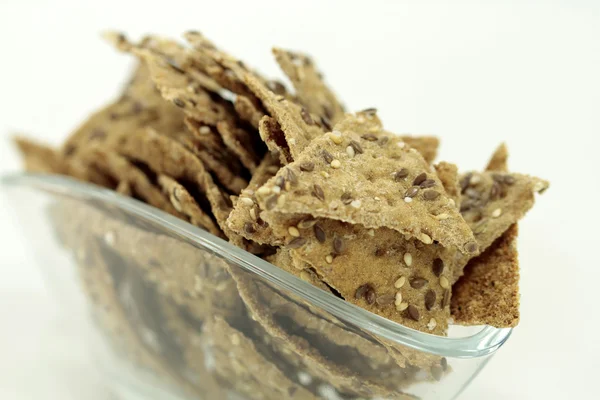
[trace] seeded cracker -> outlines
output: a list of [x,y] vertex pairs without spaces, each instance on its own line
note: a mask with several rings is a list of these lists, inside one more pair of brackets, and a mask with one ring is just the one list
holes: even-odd
[[309,265],[302,263],[299,265],[295,263],[289,253],[290,249],[284,247],[278,249],[274,255],[265,258],[265,260],[282,269],[323,290],[331,294],[331,291],[328,286],[323,283]]
[[196,201],[183,186],[173,179],[165,175],[159,175],[158,182],[176,210],[181,213],[189,217],[192,224],[200,227],[217,236],[221,237],[224,235],[208,214],[203,211]]
[[417,150],[423,157],[428,163],[432,163],[435,159],[437,155],[437,150],[439,146],[439,138],[432,136],[410,136],[402,135],[401,137],[403,141],[411,147]]
[[280,167],[278,159],[268,152],[254,173],[248,187],[241,192],[237,201],[227,220],[227,225],[231,230],[244,237],[261,244],[278,245],[273,239],[271,228],[260,217],[261,210],[255,200],[255,191],[277,173]]
[[287,145],[285,135],[279,124],[274,118],[265,115],[259,122],[259,133],[261,138],[265,143],[271,153],[279,155],[279,158],[282,165],[288,164],[293,161],[289,148]]
[[[469,262],[465,268],[465,273],[453,286],[453,295],[451,305],[452,316],[455,322],[462,325],[475,325],[484,324],[499,327],[515,327],[519,321],[519,270],[517,246],[516,242],[518,230],[517,224],[514,224],[481,255]],[[508,152],[506,146],[502,144],[494,153],[485,170],[489,171],[507,172]]]
[[288,77],[296,90],[299,102],[305,106],[308,112],[319,117],[321,121],[325,120],[329,124],[335,124],[344,117],[344,108],[330,88],[324,83],[322,74],[316,68],[312,59],[306,55],[284,50],[274,47],[273,52],[280,67]]
[[92,145],[81,149],[78,153],[76,157],[85,164],[89,164],[119,182],[127,182],[133,194],[137,196],[149,204],[178,217],[185,218],[169,202],[161,192],[148,178],[143,172],[125,158],[111,151],[108,151],[96,145]]
[[258,352],[253,342],[241,332],[233,328],[224,320],[220,318],[215,318],[206,322],[203,329],[204,333],[202,339],[210,350],[213,358],[216,372],[232,384],[235,389],[254,399],[278,400],[283,399],[315,399],[314,395],[301,386],[291,381],[272,363]]
[[259,121],[265,116],[265,112],[256,106],[251,100],[246,97],[242,95],[237,95],[235,100],[234,105],[235,110],[242,119],[248,122],[257,130],[259,126]]
[[[256,193],[260,208],[282,214],[306,214],[353,223],[361,224],[368,228],[388,227],[416,238],[427,244],[437,240],[444,246],[455,246],[465,253],[472,253],[477,250],[471,231],[450,201],[438,178],[418,152],[410,149],[398,138],[385,136],[385,141],[371,133],[363,133],[360,124],[351,131],[328,133],[315,140],[297,160],[282,170]],[[277,178],[291,174],[295,178],[289,190],[275,190]]]
[[456,165],[446,162],[442,161],[435,165],[434,166],[438,176],[444,188],[450,199],[454,201],[457,208],[460,208],[461,193],[459,181],[458,169]]
[[322,379],[342,392],[347,392],[363,396],[388,396],[392,399],[400,399],[411,398],[401,394],[392,394],[389,388],[383,387],[377,374],[370,379],[361,378],[356,372],[349,369],[349,365],[334,363],[327,358],[311,345],[309,340],[300,335],[300,327],[288,331],[274,319],[272,308],[265,304],[271,304],[272,300],[266,300],[263,296],[278,296],[271,288],[253,279],[238,271],[230,271],[237,282],[239,292],[252,316],[282,347],[277,351],[284,352],[289,352],[301,354],[304,368],[312,375]]

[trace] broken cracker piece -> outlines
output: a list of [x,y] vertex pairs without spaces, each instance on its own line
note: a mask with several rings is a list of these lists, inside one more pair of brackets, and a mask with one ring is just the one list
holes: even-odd
[[423,157],[428,163],[432,163],[435,159],[437,155],[437,150],[439,146],[439,139],[434,136],[412,136],[402,135],[401,137],[403,141],[411,147],[415,149],[420,152]]
[[[399,137],[377,136],[372,133],[364,133],[360,125],[351,131],[334,131],[314,140],[298,159],[280,170],[277,175],[255,193],[261,209],[283,214],[305,214],[363,225],[368,228],[387,227],[416,238],[428,245],[438,240],[445,247],[454,246],[464,253],[473,253],[478,249],[471,230],[451,202],[436,174],[416,150],[398,144],[403,143]],[[285,183],[283,189],[276,184],[279,178],[289,183],[289,190]],[[448,215],[444,220],[435,217],[441,214]]]
[[448,197],[454,201],[456,208],[460,209],[461,193],[459,182],[459,177],[457,165],[443,161],[438,163],[434,167],[441,182],[448,195]]

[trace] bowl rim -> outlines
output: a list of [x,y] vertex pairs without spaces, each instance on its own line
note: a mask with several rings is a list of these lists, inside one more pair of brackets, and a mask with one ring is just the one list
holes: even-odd
[[16,172],[0,176],[0,185],[7,189],[30,189],[81,200],[93,200],[102,201],[162,227],[177,236],[185,239],[191,245],[208,249],[226,260],[295,295],[347,322],[373,334],[403,345],[422,351],[445,357],[458,358],[477,358],[489,355],[498,350],[512,334],[512,328],[499,328],[484,326],[477,332],[469,336],[459,337],[442,337],[418,331],[384,318],[334,296],[251,254],[187,222],[140,201],[121,195],[114,191],[62,175]]

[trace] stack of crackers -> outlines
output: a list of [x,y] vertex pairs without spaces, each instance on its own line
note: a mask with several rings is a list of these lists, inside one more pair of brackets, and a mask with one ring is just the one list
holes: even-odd
[[[109,188],[147,203],[202,228],[347,301],[410,328],[437,335],[446,335],[449,323],[514,327],[519,321],[518,264],[516,245],[518,220],[533,206],[535,193],[541,193],[549,186],[545,180],[507,171],[507,147],[500,145],[483,171],[461,172],[455,164],[435,161],[439,140],[430,136],[401,136],[385,130],[375,108],[349,113],[323,79],[313,60],[306,55],[274,48],[275,59],[293,86],[293,91],[277,80],[268,79],[217,47],[198,32],[185,33],[186,44],[150,35],[135,43],[119,33],[105,34],[112,45],[140,61],[130,80],[117,99],[89,117],[58,150],[18,137],[17,142],[29,171],[66,175]],[[268,289],[252,288],[248,278],[229,271],[237,284],[232,286],[267,337],[283,338],[255,297]],[[368,352],[372,357],[380,352],[402,368],[425,363],[435,377],[437,368],[447,369],[444,360],[424,361],[383,341]],[[365,383],[355,384],[350,375],[345,381],[336,372],[327,380],[338,383],[346,392],[377,393],[378,385],[364,391]],[[231,330],[226,318],[217,317],[205,325],[205,330]],[[326,376],[336,368],[323,368],[318,363],[333,361],[314,357],[315,370]],[[270,295],[269,300],[277,303],[277,295]]]

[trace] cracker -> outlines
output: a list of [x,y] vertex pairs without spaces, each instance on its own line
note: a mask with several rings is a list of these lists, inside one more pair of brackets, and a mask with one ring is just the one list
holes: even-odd
[[[289,300],[285,300],[270,287],[238,271],[230,271],[238,284],[239,292],[252,316],[279,345],[277,352],[301,354],[302,367],[312,375],[321,379],[344,393],[348,392],[361,396],[378,396],[401,399],[409,398],[383,385],[378,373],[368,378],[359,374],[350,369],[350,365],[336,363],[327,358],[312,345],[309,340],[301,335],[303,328],[299,326],[293,327],[288,331],[275,318],[273,305],[278,304],[292,304]],[[289,315],[289,308],[281,314],[285,316]],[[339,351],[335,354],[343,357],[344,351]],[[363,371],[367,367],[363,365]]]
[[255,170],[264,152],[262,148],[258,146],[254,137],[251,136],[247,130],[226,121],[219,121],[216,126],[218,131],[222,137],[226,146],[238,156],[244,166],[252,172]]
[[325,291],[331,293],[331,291],[328,286],[321,281],[315,272],[308,264],[302,263],[295,263],[289,253],[290,249],[283,247],[285,248],[279,248],[275,254],[265,258],[265,260],[280,268]]
[[461,194],[459,180],[458,167],[454,164],[442,161],[434,165],[437,174],[449,198],[453,200],[457,208],[460,208]]
[[81,149],[78,153],[76,157],[84,163],[89,164],[99,170],[110,176],[116,181],[128,183],[133,194],[153,206],[180,218],[184,218],[182,214],[171,205],[168,200],[140,169],[123,157],[111,151],[96,145],[92,145]]
[[[262,209],[284,214],[306,214],[353,223],[361,224],[368,228],[388,227],[427,243],[438,241],[444,246],[457,246],[462,252],[471,253],[476,252],[476,244],[470,229],[451,202],[437,176],[417,151],[410,149],[397,137],[382,136],[378,138],[373,133],[365,134],[358,125],[352,132],[348,131],[339,134],[329,133],[313,141],[301,156],[291,164],[280,170],[276,176],[256,192],[257,199]],[[274,189],[279,178],[290,180],[291,176],[290,189]]]
[[126,181],[121,181],[117,186],[115,189],[116,192],[122,195],[129,197],[133,197],[134,194],[132,189],[130,183]]
[[412,136],[402,135],[401,137],[403,141],[411,147],[415,149],[420,152],[423,157],[428,163],[432,163],[435,159],[437,155],[437,151],[439,146],[439,139],[434,136]]
[[279,155],[280,163],[284,165],[293,161],[293,159],[288,146],[287,145],[285,135],[278,122],[274,118],[265,115],[259,122],[259,133],[262,139],[271,153]]
[[506,145],[503,142],[495,151],[489,161],[485,169],[487,171],[508,172],[508,166],[507,162],[508,158],[508,150]]
[[254,173],[247,188],[242,191],[237,201],[227,220],[227,226],[236,233],[250,240],[263,244],[277,245],[277,242],[273,241],[273,236],[271,228],[260,217],[260,209],[256,203],[254,194],[256,190],[274,176],[279,169],[280,165],[278,159],[268,152]]
[[[461,180],[462,197],[461,206],[461,212],[466,221],[472,228],[481,251],[486,249],[512,225],[522,218],[529,209],[534,205],[535,193],[541,193],[547,189],[548,182],[538,178],[520,174],[487,171],[482,173],[473,172],[462,175]],[[453,283],[462,273],[462,268],[456,268]]]
[[234,388],[253,399],[270,399],[275,400],[284,399],[315,399],[314,395],[302,386],[293,382],[268,359],[259,352],[253,342],[241,332],[235,329],[224,320],[218,317],[208,321],[204,326],[202,339],[209,350],[214,361],[215,372],[231,383]]
[[303,104],[308,112],[317,116],[322,120],[329,121],[329,124],[334,124],[343,118],[344,112],[344,107],[332,91],[325,83],[322,75],[317,69],[312,59],[307,55],[277,48],[273,48],[273,53],[280,67],[288,77],[296,90],[296,94],[300,103]]
[[489,325],[501,328],[517,326],[519,319],[519,268],[516,241],[518,229],[515,223],[481,255],[471,260],[465,268],[465,273],[453,286],[453,295],[451,303],[451,312],[455,323],[462,325]]
[[235,110],[241,118],[249,123],[257,130],[259,126],[259,121],[265,116],[265,112],[247,97],[242,95],[237,95],[235,100],[234,105]]
[[179,212],[187,216],[192,224],[202,228],[215,235],[222,238],[223,234],[210,216],[205,212],[201,208],[193,197],[184,186],[180,184],[175,180],[165,175],[159,175],[158,182],[161,187],[175,209]]

